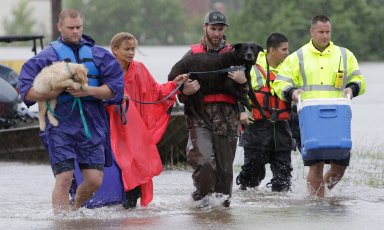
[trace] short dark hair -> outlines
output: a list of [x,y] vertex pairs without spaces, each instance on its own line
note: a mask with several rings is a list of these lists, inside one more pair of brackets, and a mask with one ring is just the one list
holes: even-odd
[[266,43],[267,47],[267,52],[271,47],[276,48],[278,48],[279,47],[281,43],[288,42],[288,41],[287,37],[280,33],[272,33],[267,39]]
[[313,17],[311,21],[311,25],[315,25],[316,23],[320,21],[320,22],[327,23],[325,22],[330,22],[330,21],[329,17],[328,17],[324,15],[317,15]]

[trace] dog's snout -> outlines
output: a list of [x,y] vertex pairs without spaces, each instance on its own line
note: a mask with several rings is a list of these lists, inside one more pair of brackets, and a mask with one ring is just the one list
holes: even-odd
[[247,44],[245,48],[245,59],[248,61],[252,61],[256,59],[256,54],[255,50],[254,50],[252,45],[248,44]]
[[247,61],[248,60],[252,60],[255,59],[255,55],[252,53],[247,53],[246,56]]

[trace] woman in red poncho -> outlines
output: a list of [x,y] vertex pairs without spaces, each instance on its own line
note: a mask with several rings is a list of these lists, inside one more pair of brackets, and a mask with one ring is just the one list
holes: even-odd
[[[115,106],[110,106],[107,108],[110,115],[111,141],[113,150],[118,164],[122,172],[122,177],[126,199],[125,208],[131,208],[136,207],[138,199],[141,195],[140,206],[147,206],[151,201],[153,197],[153,185],[152,178],[162,172],[162,163],[156,145],[160,140],[166,129],[170,116],[167,112],[176,100],[175,95],[159,104],[141,104],[130,100],[127,115],[128,124],[124,125],[120,122],[119,116],[115,112]],[[170,81],[164,84],[160,84],[156,82],[143,63],[133,60],[138,43],[135,37],[128,33],[122,32],[113,36],[110,46],[112,52],[119,62],[124,72],[124,89],[125,99],[130,98],[139,101],[143,101],[147,102],[158,101],[170,94],[176,87],[187,79],[187,75],[179,75],[174,81]]]

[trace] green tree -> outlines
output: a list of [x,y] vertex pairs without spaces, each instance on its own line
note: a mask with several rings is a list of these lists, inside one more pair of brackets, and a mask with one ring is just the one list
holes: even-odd
[[[309,30],[311,18],[317,14],[324,14],[330,16],[333,28],[332,41],[339,45],[344,46],[353,51],[359,60],[384,60],[384,53],[378,49],[384,39],[384,27],[380,26],[384,18],[384,0],[301,0],[221,0],[227,4],[227,16],[230,27],[227,33],[230,43],[253,41],[265,47],[265,40],[272,32],[281,32],[289,38],[291,53],[310,40]],[[194,43],[202,36],[202,16],[197,15],[187,19],[181,0],[131,0],[127,1],[115,0],[64,0],[64,6],[80,9],[85,16],[84,32],[90,34],[99,44],[108,45],[111,37],[117,32],[126,31],[136,35],[141,45],[182,45]],[[212,4],[220,0],[212,0]]]
[[184,41],[183,32],[185,29],[186,20],[186,16],[185,12],[182,7],[180,1],[174,0],[143,0],[140,1],[141,5],[141,12],[140,10],[142,20],[140,28],[139,37],[140,41],[144,44],[157,45],[166,45],[183,44]]
[[294,1],[288,1],[284,2],[284,8],[282,2],[283,1],[273,0],[265,0],[253,1],[245,0],[243,9],[239,12],[233,12],[230,14],[231,26],[229,33],[230,40],[238,42],[247,41],[253,41],[264,47],[266,39],[272,32],[279,32],[285,34],[289,39],[291,47],[298,47],[298,44],[302,44],[306,39],[308,25],[307,20],[303,20],[304,16],[304,12],[299,10]]
[[91,35],[99,44],[108,45],[111,38],[115,33],[122,31],[127,31],[133,33],[137,32],[138,22],[136,21],[140,20],[139,11],[140,0],[130,0],[128,4],[126,1],[114,0],[105,1],[103,0],[94,0],[90,1],[86,0],[70,0],[64,2],[65,8],[70,8],[81,9],[81,11],[84,16],[84,33]]
[[311,18],[317,14],[324,14],[330,17],[333,26],[332,33],[332,41],[339,45],[346,47],[356,54],[358,60],[373,60],[384,59],[384,52],[379,52],[377,46],[382,43],[384,36],[384,28],[379,26],[384,19],[384,13],[383,0],[357,0],[352,2],[348,0],[340,0],[336,1],[332,0],[292,0],[288,1],[270,0],[261,0],[255,1],[249,0],[245,0],[243,9],[238,12],[231,12],[231,29],[229,32],[230,41],[245,41],[247,40],[254,41],[265,47],[265,41],[268,35],[273,32],[280,32],[286,35],[289,40],[291,53],[310,40],[309,31]]
[[149,0],[132,0],[128,1],[112,0],[107,1],[101,0],[79,0],[68,0],[64,3],[67,7],[80,9],[85,16],[84,25],[84,32],[91,35],[98,43],[106,45],[109,44],[111,38],[115,33],[123,31],[130,32],[138,39],[140,44],[145,45],[170,45],[181,44],[185,41],[183,30],[185,29],[186,17],[185,13],[182,9],[180,0],[159,0],[155,1]]
[[30,6],[28,0],[22,0],[17,6],[12,9],[12,13],[13,17],[9,21],[7,18],[3,19],[3,24],[5,32],[8,35],[29,35],[33,34],[34,30],[33,29],[37,21],[33,19],[32,20],[31,15],[33,11],[33,7]]

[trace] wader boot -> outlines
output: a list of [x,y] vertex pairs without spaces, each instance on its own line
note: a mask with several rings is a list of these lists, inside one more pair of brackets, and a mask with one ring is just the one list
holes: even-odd
[[125,196],[126,200],[123,204],[123,206],[125,209],[129,209],[134,208],[137,206],[137,201],[141,196],[140,186],[138,186],[133,189],[126,192],[125,191]]
[[[237,142],[237,137],[235,136],[228,137],[214,134],[209,130],[204,128],[195,128],[189,130],[189,138],[187,146],[187,160],[194,170],[192,177],[196,190],[192,193],[192,197],[195,201],[203,199],[204,197],[213,193],[219,193],[231,196],[232,192],[233,170],[233,162],[235,154]],[[225,206],[229,206],[229,202],[226,202]]]
[[242,170],[239,174],[236,179],[236,184],[241,186],[238,188],[241,190],[245,190],[248,188],[246,187],[253,188],[259,186],[261,182],[265,177],[266,172],[265,168],[265,164],[261,160],[255,159],[251,159],[246,165],[245,163],[242,167],[241,166]]
[[290,186],[291,188],[291,183],[289,182],[279,182],[273,179],[271,179],[271,181],[266,184],[266,187],[271,189],[272,192],[286,192],[291,191]]
[[267,187],[270,186],[273,192],[285,192],[290,191],[291,187],[291,177],[292,179],[291,171],[293,170],[290,161],[279,161],[275,160],[271,165],[271,169],[273,176],[271,180],[267,185]]

